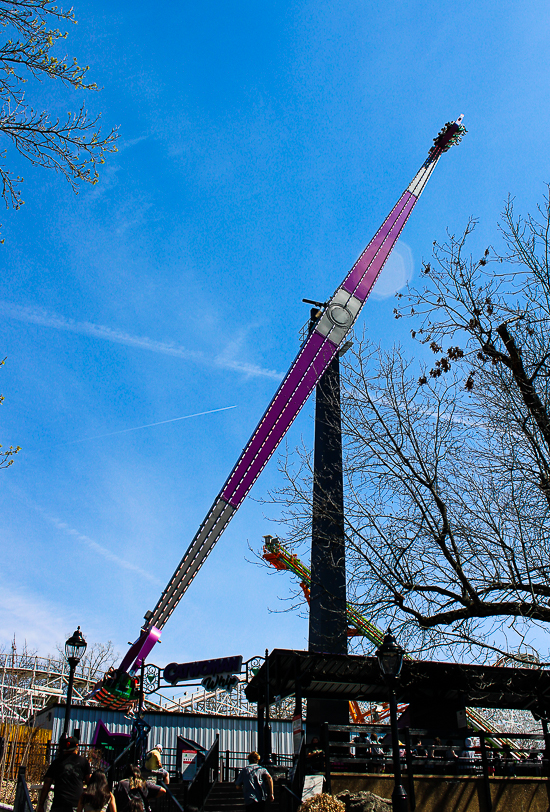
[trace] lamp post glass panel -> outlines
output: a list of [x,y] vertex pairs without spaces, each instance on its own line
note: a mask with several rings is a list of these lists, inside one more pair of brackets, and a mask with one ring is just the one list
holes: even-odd
[[397,703],[394,685],[401,671],[404,653],[403,649],[399,646],[389,629],[381,646],[376,652],[381,672],[389,689],[389,698],[393,762],[394,770],[394,789],[392,795],[392,809],[396,812],[408,812],[408,802],[406,793],[402,785],[398,726],[397,725]]
[[86,650],[87,644],[80,630],[80,625],[70,638],[65,642],[65,653],[69,666],[69,676],[63,733],[63,737],[67,736],[69,723],[75,670]]

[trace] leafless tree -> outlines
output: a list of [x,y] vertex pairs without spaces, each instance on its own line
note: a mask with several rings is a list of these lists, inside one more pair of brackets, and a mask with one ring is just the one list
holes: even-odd
[[[113,644],[110,640],[105,643],[95,642],[88,645],[85,654],[79,662],[77,667],[76,674],[92,681],[100,679],[109,668],[117,663],[119,656],[114,650]],[[58,653],[63,660],[65,658],[64,645],[58,643],[56,647]]]
[[[34,165],[52,169],[62,174],[76,193],[79,181],[95,184],[98,179],[97,166],[104,162],[104,152],[114,151],[117,134],[115,128],[106,135],[100,133],[99,116],[90,115],[83,104],[76,111],[59,116],[41,108],[40,95],[40,83],[47,79],[56,80],[72,90],[98,90],[97,84],[86,81],[88,66],[82,67],[78,62],[60,54],[58,46],[68,35],[57,26],[76,23],[72,10],[64,11],[51,0],[0,0],[0,25],[6,29],[7,40],[0,48],[0,132],[17,152]],[[24,203],[21,197],[22,177],[0,163],[0,182],[5,205],[17,209]]]
[[[395,317],[412,319],[419,357],[407,359],[400,346],[386,351],[361,340],[344,367],[342,422],[345,440],[347,554],[350,595],[358,609],[384,629],[390,625],[410,650],[426,656],[443,647],[448,655],[485,659],[515,652],[521,658],[538,646],[536,629],[550,621],[550,266],[549,261],[550,203],[547,196],[536,217],[517,218],[509,198],[501,220],[502,250],[488,248],[477,261],[465,253],[476,222],[470,221],[460,239],[450,235],[444,244],[434,244],[434,260],[424,266],[422,284],[401,296]],[[295,545],[307,538],[310,518],[311,468],[309,456],[303,453],[281,461],[287,484],[274,498],[283,504],[290,539]],[[548,651],[540,651],[541,659],[548,659]]]
[[[2,446],[0,444],[0,469],[6,468],[10,466],[13,462],[13,456],[18,453],[21,449],[18,445],[17,447],[11,446],[5,450],[1,450]],[[0,394],[0,404],[2,404],[4,400],[4,396]],[[0,367],[4,365],[6,358],[0,361]]]

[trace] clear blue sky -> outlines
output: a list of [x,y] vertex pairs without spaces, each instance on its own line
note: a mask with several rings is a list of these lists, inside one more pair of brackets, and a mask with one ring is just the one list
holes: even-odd
[[[372,338],[388,344],[410,327],[392,319],[392,291],[409,259],[416,275],[434,240],[461,229],[470,213],[481,218],[478,246],[497,240],[495,222],[508,191],[516,195],[519,209],[534,208],[549,177],[548,61],[550,25],[546,2],[401,2],[283,0],[259,2],[77,2],[66,49],[84,63],[103,90],[85,99],[92,110],[102,111],[105,129],[120,124],[119,153],[108,158],[98,185],[75,196],[59,177],[24,164],[8,151],[8,159],[25,178],[24,209],[3,214],[0,353],[9,358],[0,372],[1,409],[0,443],[24,448],[11,468],[0,473],[0,529],[3,550],[0,598],[0,642],[9,643],[13,633],[46,654],[79,624],[90,641],[112,639],[120,652],[137,634],[144,612],[154,604],[298,349],[300,328],[309,315],[301,297],[323,299],[333,291],[419,167],[442,124],[464,112],[468,133],[461,146],[444,156],[403,233],[399,257],[360,317]],[[153,659],[157,664],[237,654],[246,658],[273,647],[305,647],[308,624],[296,614],[270,613],[285,607],[291,580],[254,566],[248,546],[259,549],[262,535],[280,531],[264,517],[265,508],[248,498],[166,627]],[[44,84],[42,104],[63,114],[85,97]],[[288,446],[312,441],[312,406],[310,402],[288,436]],[[274,459],[251,493],[260,499],[279,482]],[[233,409],[119,434],[115,432],[229,406]]]

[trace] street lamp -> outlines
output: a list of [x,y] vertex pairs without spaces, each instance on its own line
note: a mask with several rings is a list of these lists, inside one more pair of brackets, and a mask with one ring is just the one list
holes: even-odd
[[80,625],[73,634],[65,643],[65,654],[70,668],[67,695],[65,715],[63,733],[63,737],[67,736],[69,723],[75,670],[86,650],[87,644],[80,630]]
[[397,702],[394,688],[395,682],[401,671],[404,652],[388,629],[381,646],[376,653],[378,659],[380,670],[389,689],[389,698],[394,776],[394,789],[392,795],[392,808],[394,812],[408,812],[408,802],[406,793],[402,785],[399,745],[399,736],[397,724]]
[[269,653],[267,648],[265,651],[265,672],[266,676],[265,687],[265,717],[263,743],[263,751],[262,766],[268,767],[272,765],[272,743],[271,736],[270,713],[270,686],[269,663]]

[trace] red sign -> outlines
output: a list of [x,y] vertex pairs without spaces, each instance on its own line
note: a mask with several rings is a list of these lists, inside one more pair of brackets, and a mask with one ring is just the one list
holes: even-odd
[[195,776],[197,765],[197,750],[184,750],[181,754],[181,771],[182,779],[188,781],[192,780]]

